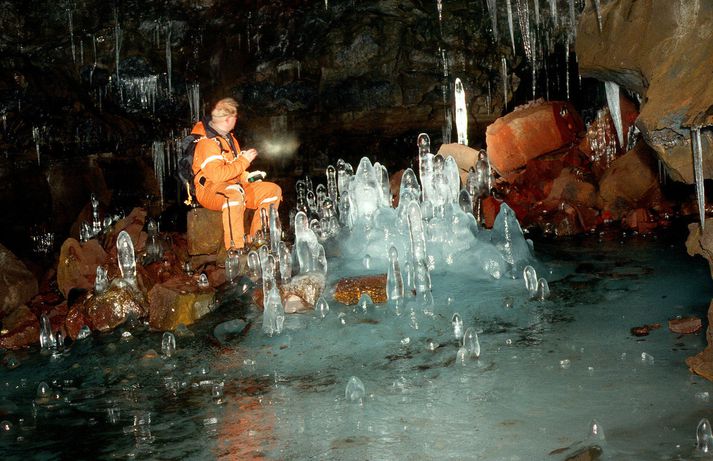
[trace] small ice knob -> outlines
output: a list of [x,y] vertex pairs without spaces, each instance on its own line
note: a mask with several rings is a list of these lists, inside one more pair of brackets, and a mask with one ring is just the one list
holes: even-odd
[[328,303],[325,299],[324,297],[320,296],[315,305],[315,311],[319,316],[320,318],[324,319],[327,315],[329,312],[330,308]]
[[365,388],[363,383],[358,377],[352,376],[349,380],[346,387],[345,392],[345,397],[348,402],[357,403],[362,404],[365,396]]
[[713,435],[711,431],[711,426],[709,421],[705,418],[700,420],[698,425],[696,434],[697,438],[697,450],[703,453],[713,453]]
[[454,313],[452,317],[452,323],[454,335],[456,339],[460,340],[463,336],[464,332],[463,327],[463,322],[459,314],[458,313]]
[[163,355],[167,357],[171,357],[175,352],[176,348],[176,344],[175,337],[171,332],[164,332],[162,339],[162,351]]
[[480,354],[480,346],[478,336],[474,328],[470,326],[465,332],[463,336],[463,348],[465,348],[467,355],[474,358],[479,358]]

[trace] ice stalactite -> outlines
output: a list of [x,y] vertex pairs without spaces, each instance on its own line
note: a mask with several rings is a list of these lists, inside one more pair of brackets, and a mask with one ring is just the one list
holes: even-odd
[[116,6],[114,9],[114,19],[115,23],[114,28],[115,50],[115,68],[116,82],[117,88],[120,93],[121,100],[123,100],[122,88],[120,74],[120,52],[122,36],[122,33],[119,21],[118,13],[118,9]]
[[558,0],[549,0],[551,17],[552,21],[554,27],[557,27],[558,23],[557,1]]
[[501,58],[502,70],[503,94],[503,106],[505,110],[507,110],[508,94],[508,83],[507,62],[504,56]]
[[200,111],[200,86],[198,82],[195,82],[188,85],[187,93],[190,111],[191,121],[195,123],[199,120],[201,116]]
[[570,98],[570,52],[569,48],[570,42],[570,37],[571,36],[567,35],[566,41],[564,49],[565,53],[565,72],[566,94],[566,99],[569,100]]
[[124,79],[119,87],[124,89],[122,93],[125,95],[124,102],[128,104],[133,101],[137,102],[144,110],[150,109],[155,113],[155,105],[158,94],[158,75],[150,75],[145,77],[141,77]]
[[172,22],[168,21],[166,27],[166,37],[165,50],[166,56],[167,78],[167,83],[169,98],[172,93],[172,62],[171,39],[171,23]]
[[541,22],[540,19],[540,7],[539,0],[534,0],[534,8],[535,20],[535,24],[539,26]]
[[73,25],[73,14],[71,8],[68,7],[67,10],[68,19],[68,23],[70,38],[70,43],[73,62],[76,63],[76,50],[74,38]]
[[442,0],[436,0],[438,16],[439,25],[441,32],[441,36],[442,34],[442,13],[443,9]]
[[614,123],[620,148],[625,148],[623,136],[623,127],[620,106],[620,88],[618,84],[610,81],[605,81],[605,91],[610,114]]
[[155,176],[158,183],[161,203],[163,204],[164,200],[164,185],[166,173],[165,151],[166,149],[166,144],[161,141],[154,141],[152,145],[152,156]]
[[511,41],[512,46],[513,54],[516,54],[514,34],[513,17],[512,9],[511,0],[506,0],[507,15],[509,30]]
[[34,127],[33,126],[32,131],[33,140],[35,144],[37,159],[37,165],[40,166],[40,131],[38,127]]
[[452,117],[448,102],[449,82],[449,64],[445,49],[439,48],[443,67],[442,95],[444,110],[444,124],[442,128],[443,143],[450,143],[452,127]]
[[569,0],[569,30],[570,42],[574,42],[574,38],[576,38],[576,22],[575,7],[574,0]]
[[705,195],[703,169],[703,158],[700,131],[701,127],[691,127],[691,139],[693,154],[693,163],[699,214],[701,229],[704,229],[705,219]]
[[465,92],[461,80],[456,77],[455,84],[455,94],[454,98],[455,102],[456,122],[456,126],[458,134],[458,143],[468,146],[468,119],[467,114]]
[[498,37],[497,14],[497,0],[487,0],[487,6],[490,17],[494,40],[497,44],[499,37]]

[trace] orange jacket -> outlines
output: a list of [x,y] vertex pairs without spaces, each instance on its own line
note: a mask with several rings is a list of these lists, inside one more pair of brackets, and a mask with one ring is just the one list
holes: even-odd
[[198,122],[193,128],[191,133],[205,137],[197,142],[194,154],[193,164],[194,182],[197,188],[202,177],[214,183],[226,182],[233,183],[247,183],[247,169],[250,165],[250,161],[242,155],[238,141],[232,133],[227,134],[232,140],[235,150],[231,149],[228,138],[220,135],[209,138],[203,122]]

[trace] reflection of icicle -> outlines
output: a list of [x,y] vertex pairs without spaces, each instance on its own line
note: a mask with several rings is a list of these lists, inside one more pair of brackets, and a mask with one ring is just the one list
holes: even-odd
[[595,0],[593,1],[596,13],[599,32],[601,33],[602,31],[602,24],[601,5],[600,0]]
[[501,60],[502,66],[502,75],[503,89],[503,93],[504,97],[503,104],[504,109],[507,109],[508,93],[507,89],[508,87],[508,82],[507,65],[506,58],[503,56]]
[[702,147],[700,133],[700,127],[691,127],[691,139],[693,154],[693,163],[698,205],[699,214],[701,229],[704,229],[705,217],[705,196],[704,187],[703,164]]
[[495,42],[499,41],[498,40],[497,16],[497,5],[496,0],[487,0],[487,6],[489,13]]
[[468,139],[467,135],[468,125],[465,92],[461,80],[456,77],[455,84],[455,93],[454,97],[455,103],[456,125],[458,136],[458,144],[468,145]]
[[515,53],[515,48],[514,33],[513,20],[511,0],[506,0],[507,15],[509,30],[511,41],[513,52],[514,55]]
[[605,81],[605,89],[609,111],[615,127],[620,148],[625,148],[623,137],[623,129],[620,106],[620,89],[618,84],[610,81]]
[[166,55],[167,77],[167,81],[169,97],[172,93],[172,65],[171,42],[171,24],[169,20],[166,27],[167,28],[165,49]]

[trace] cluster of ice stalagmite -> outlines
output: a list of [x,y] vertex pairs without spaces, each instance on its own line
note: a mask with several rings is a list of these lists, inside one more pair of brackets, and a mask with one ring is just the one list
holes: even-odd
[[[337,187],[330,188],[338,197],[324,193],[314,194],[304,181],[298,187],[298,214],[295,218],[296,242],[296,248],[301,267],[311,270],[318,260],[323,260],[320,242],[337,236],[342,256],[357,261],[368,260],[373,268],[383,267],[388,274],[388,288],[394,297],[400,297],[402,293],[421,293],[430,291],[429,280],[431,272],[466,272],[483,278],[520,277],[524,268],[533,261],[531,243],[525,240],[519,224],[512,210],[504,203],[491,231],[477,225],[473,212],[474,195],[488,188],[487,161],[483,161],[481,166],[484,171],[471,173],[472,183],[461,191],[459,170],[453,158],[431,154],[429,137],[424,134],[419,137],[419,181],[414,170],[406,169],[401,180],[398,206],[393,206],[386,168],[378,163],[372,164],[368,158],[362,158],[354,174],[350,174],[345,162],[340,161],[336,169]],[[301,237],[309,230],[308,237]],[[338,204],[335,211],[335,197]]]

